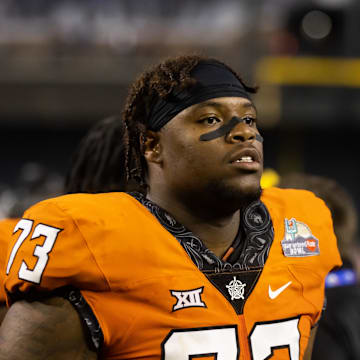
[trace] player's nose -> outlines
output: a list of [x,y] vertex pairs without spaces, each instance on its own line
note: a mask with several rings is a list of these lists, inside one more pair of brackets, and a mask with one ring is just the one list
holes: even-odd
[[226,140],[231,143],[235,143],[249,141],[255,140],[256,136],[256,134],[255,130],[248,125],[243,122],[242,122],[233,127],[235,128],[233,128],[226,136]]

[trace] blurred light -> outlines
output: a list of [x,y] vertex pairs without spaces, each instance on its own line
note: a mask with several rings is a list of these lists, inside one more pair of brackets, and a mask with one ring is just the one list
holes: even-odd
[[330,17],[326,13],[317,10],[313,10],[305,15],[302,21],[302,29],[305,34],[309,37],[316,40],[320,40],[326,37],[330,34],[332,27],[332,21]]
[[42,166],[40,164],[31,162],[30,163],[26,163],[23,167],[20,172],[21,179],[26,182],[34,182],[38,180],[42,177],[44,176],[44,170]]
[[17,198],[14,192],[10,189],[5,189],[4,191],[0,192],[0,219],[4,218],[8,216],[9,209],[16,203],[17,199]]
[[274,169],[268,168],[263,171],[263,174],[261,180],[261,186],[263,189],[275,186],[279,184],[280,180],[280,176]]
[[256,78],[261,80],[262,83],[267,83],[273,85],[283,85],[320,86],[343,87],[351,87],[360,88],[360,58],[354,58],[314,57],[278,56],[262,57],[256,64]]

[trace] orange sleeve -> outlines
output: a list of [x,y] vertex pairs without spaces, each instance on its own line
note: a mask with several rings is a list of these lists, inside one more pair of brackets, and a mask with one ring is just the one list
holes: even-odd
[[[19,298],[25,298],[31,294],[51,291],[61,287],[70,285],[76,287],[99,291],[108,290],[108,284],[102,272],[99,268],[96,260],[89,248],[74,219],[58,205],[56,199],[50,199],[37,204],[25,212],[23,217],[17,224],[10,242],[7,257],[7,262],[5,286],[9,295],[8,304]],[[78,219],[84,227],[91,224],[93,217],[84,215]]]
[[14,228],[19,219],[7,218],[9,219],[4,219],[0,221],[0,303],[5,302],[6,299],[5,294],[4,286],[3,286],[5,274],[6,259],[6,255],[10,238]]

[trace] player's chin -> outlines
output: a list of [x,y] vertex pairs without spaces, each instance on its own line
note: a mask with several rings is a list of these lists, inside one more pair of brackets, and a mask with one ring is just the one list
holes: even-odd
[[259,200],[262,191],[259,183],[257,183],[252,184],[245,184],[241,186],[237,189],[237,197],[243,201],[241,202],[251,202],[257,200]]
[[242,205],[246,205],[252,202],[260,199],[261,194],[262,190],[260,186],[260,181],[252,181],[230,181],[223,183],[217,185],[217,197],[225,199],[230,203],[234,203]]
[[236,188],[241,192],[249,195],[254,194],[254,195],[258,193],[260,188],[260,183],[261,175],[258,173],[251,173],[247,174],[243,174],[230,180],[230,184]]
[[238,193],[241,198],[242,196],[257,199],[259,198],[261,194],[260,179],[255,173],[253,176],[248,176],[242,177],[239,179],[234,179],[234,181],[231,181],[229,185],[234,188],[234,192]]

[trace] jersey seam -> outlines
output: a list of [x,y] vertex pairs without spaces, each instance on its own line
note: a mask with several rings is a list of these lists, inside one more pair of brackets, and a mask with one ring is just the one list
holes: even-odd
[[71,220],[74,224],[80,235],[91,255],[98,269],[103,277],[105,282],[108,287],[108,290],[111,290],[111,287],[109,282],[105,274],[101,268],[96,258],[87,241],[80,229],[76,221],[67,211],[67,210],[62,208],[59,204],[55,203],[53,204],[66,214]]
[[[312,306],[315,311],[314,313],[317,314],[312,322],[311,326],[314,327],[318,322],[321,316],[321,310],[319,311],[315,304],[310,300],[308,298],[304,293],[304,286],[303,284],[298,278],[294,272],[291,268],[291,266],[294,266],[293,264],[289,264],[287,267],[292,276],[293,276],[300,285],[301,287],[301,293],[304,300]],[[296,268],[297,267],[302,267],[308,270],[308,268],[300,265],[295,265]],[[318,275],[320,274],[314,273],[315,275],[321,279],[321,276]],[[318,318],[317,320],[315,319]]]

